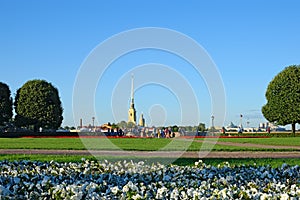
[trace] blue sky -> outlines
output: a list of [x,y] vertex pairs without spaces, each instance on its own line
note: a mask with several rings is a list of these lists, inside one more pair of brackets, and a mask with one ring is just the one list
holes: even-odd
[[[0,0],[0,7],[0,53],[1,81],[8,84],[13,94],[27,81],[33,79],[44,79],[50,82],[59,89],[64,109],[64,125],[72,126],[78,123],[78,119],[73,119],[72,106],[73,90],[77,75],[83,62],[94,48],[102,42],[114,35],[132,29],[147,27],[157,27],[175,30],[188,36],[200,44],[207,52],[216,65],[222,78],[226,95],[226,115],[225,122],[216,120],[217,125],[225,125],[230,122],[239,123],[239,115],[244,114],[244,120],[250,121],[250,126],[256,126],[260,122],[265,120],[261,114],[260,109],[266,102],[264,95],[267,86],[274,76],[290,64],[300,64],[299,50],[300,46],[299,27],[300,15],[299,10],[300,2],[295,0],[281,1],[190,1],[186,2],[178,1],[39,1],[8,1]],[[203,79],[195,73],[191,66],[182,59],[169,53],[156,50],[141,50],[121,57],[110,66],[100,80],[95,93],[95,105],[97,124],[122,119],[127,120],[127,109],[129,104],[130,86],[130,73],[139,66],[150,63],[157,63],[168,66],[172,70],[185,77],[194,91],[200,112],[199,118],[195,118],[193,114],[183,125],[194,125],[200,121],[210,125],[211,108],[210,95]],[[176,99],[177,94],[158,84],[150,84],[137,88],[135,100],[138,116],[143,112],[148,124],[181,124],[180,100]],[[127,102],[116,102],[121,107],[113,114],[112,107],[114,101],[112,97],[116,99],[125,99]],[[118,82],[126,83],[124,94],[114,94],[118,89]],[[82,110],[82,117],[85,124],[90,124],[92,118]],[[149,78],[146,73],[142,73],[136,79],[137,85],[142,79]],[[179,88],[183,86],[174,81],[174,87]]]

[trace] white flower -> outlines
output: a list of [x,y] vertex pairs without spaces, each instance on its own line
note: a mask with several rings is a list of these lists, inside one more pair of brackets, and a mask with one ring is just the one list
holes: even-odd
[[184,192],[186,191],[181,191],[181,196],[182,198],[180,199],[188,199],[188,197],[186,193]]
[[289,199],[289,195],[285,193],[280,195],[280,200],[288,200]]
[[138,200],[142,198],[143,197],[138,194],[137,194],[133,196],[132,197],[133,200]]
[[74,200],[81,200],[83,196],[82,192],[79,192],[75,194],[69,199]]
[[163,186],[164,187],[160,188],[157,190],[156,199],[160,199],[164,197],[165,197],[165,193],[167,192],[167,188]]
[[268,199],[269,196],[267,194],[263,193],[260,197],[260,200],[264,200]]
[[176,188],[171,192],[170,197],[172,199],[178,199],[179,195],[178,189]]
[[111,192],[115,195],[117,194],[119,190],[118,186],[115,186],[111,188]]
[[292,167],[287,165],[283,165],[278,168],[271,168],[270,166],[254,167],[242,165],[241,167],[232,166],[228,163],[221,164],[217,167],[206,165],[200,161],[196,162],[194,167],[186,166],[175,166],[177,165],[166,166],[159,164],[148,165],[142,162],[137,163],[133,162],[120,162],[112,163],[108,161],[100,162],[96,162],[84,160],[80,163],[58,163],[53,161],[49,163],[26,161],[12,162],[4,161],[0,161],[0,199],[3,197],[10,199],[34,199],[38,198],[43,199],[47,198],[58,199],[99,199],[127,199],[129,194],[132,199],[161,199],[165,198],[170,199],[213,199],[217,198],[226,199],[234,199],[235,195],[242,198],[261,199],[261,200],[274,198],[283,199],[296,199],[300,194],[300,190],[296,183],[291,185],[292,181],[300,179],[300,171],[299,166]]
[[130,190],[129,189],[128,185],[125,185],[122,190],[122,191],[126,193]]
[[221,198],[224,199],[227,197],[227,189],[225,188],[221,190],[220,193]]

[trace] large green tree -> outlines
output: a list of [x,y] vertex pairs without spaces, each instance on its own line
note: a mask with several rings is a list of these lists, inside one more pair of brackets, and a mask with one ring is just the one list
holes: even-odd
[[281,72],[277,75],[274,78],[269,84],[266,93],[267,104],[262,107],[262,112],[264,116],[268,121],[273,122],[279,125],[283,125],[292,124],[292,131],[295,136],[295,129],[296,123],[300,123],[300,65],[293,65],[288,67],[287,67]]
[[5,123],[3,122],[8,122],[12,119],[13,113],[13,107],[11,95],[11,92],[8,85],[4,83],[0,82],[0,125],[2,125]]
[[25,83],[17,92],[15,99],[15,109],[16,115],[15,120],[17,126],[33,126],[35,131],[40,127],[44,129],[57,129],[61,124],[63,119],[62,115],[63,111],[58,91],[52,84],[47,82],[43,80],[32,80]]

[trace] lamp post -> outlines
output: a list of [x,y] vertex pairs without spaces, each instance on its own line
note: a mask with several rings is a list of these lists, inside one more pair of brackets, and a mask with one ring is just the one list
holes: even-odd
[[92,117],[92,125],[94,129],[94,125],[95,117]]
[[242,130],[243,128],[242,121],[243,115],[241,113],[240,118],[240,126]]
[[214,133],[214,116],[212,114],[211,118],[212,122],[212,125],[211,130],[212,128],[212,133]]

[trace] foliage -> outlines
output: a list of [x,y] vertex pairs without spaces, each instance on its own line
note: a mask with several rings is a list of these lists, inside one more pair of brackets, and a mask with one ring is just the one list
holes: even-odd
[[114,122],[111,126],[113,130],[117,128],[118,128],[118,124],[117,126]]
[[117,126],[121,128],[122,129],[128,128],[127,127],[127,122],[126,121],[122,121],[118,123],[117,122]]
[[204,132],[206,129],[205,124],[203,123],[199,123],[198,128],[199,133],[200,132]]
[[28,126],[32,125],[36,131],[40,126],[44,129],[57,129],[61,125],[63,118],[62,114],[63,112],[59,96],[58,91],[52,84],[47,82],[43,80],[32,80],[25,83],[21,88],[17,90],[16,98],[14,103],[15,107],[16,116],[15,120],[17,126]]
[[132,122],[128,122],[127,124],[127,128],[133,128],[137,126]]
[[173,125],[175,126],[172,126],[172,131],[174,132],[178,132],[179,131],[179,127],[177,125]]
[[300,65],[293,65],[288,67],[287,67],[281,72],[277,75],[275,77],[269,84],[266,93],[267,104],[262,107],[262,112],[264,116],[268,121],[273,122],[279,125],[283,125],[292,124],[292,130],[295,134],[295,124],[300,122],[300,100],[299,102],[300,96]]
[[0,82],[0,125],[2,125],[6,122],[8,122],[12,119],[13,113],[13,108],[12,103],[11,92],[8,86],[4,83]]

